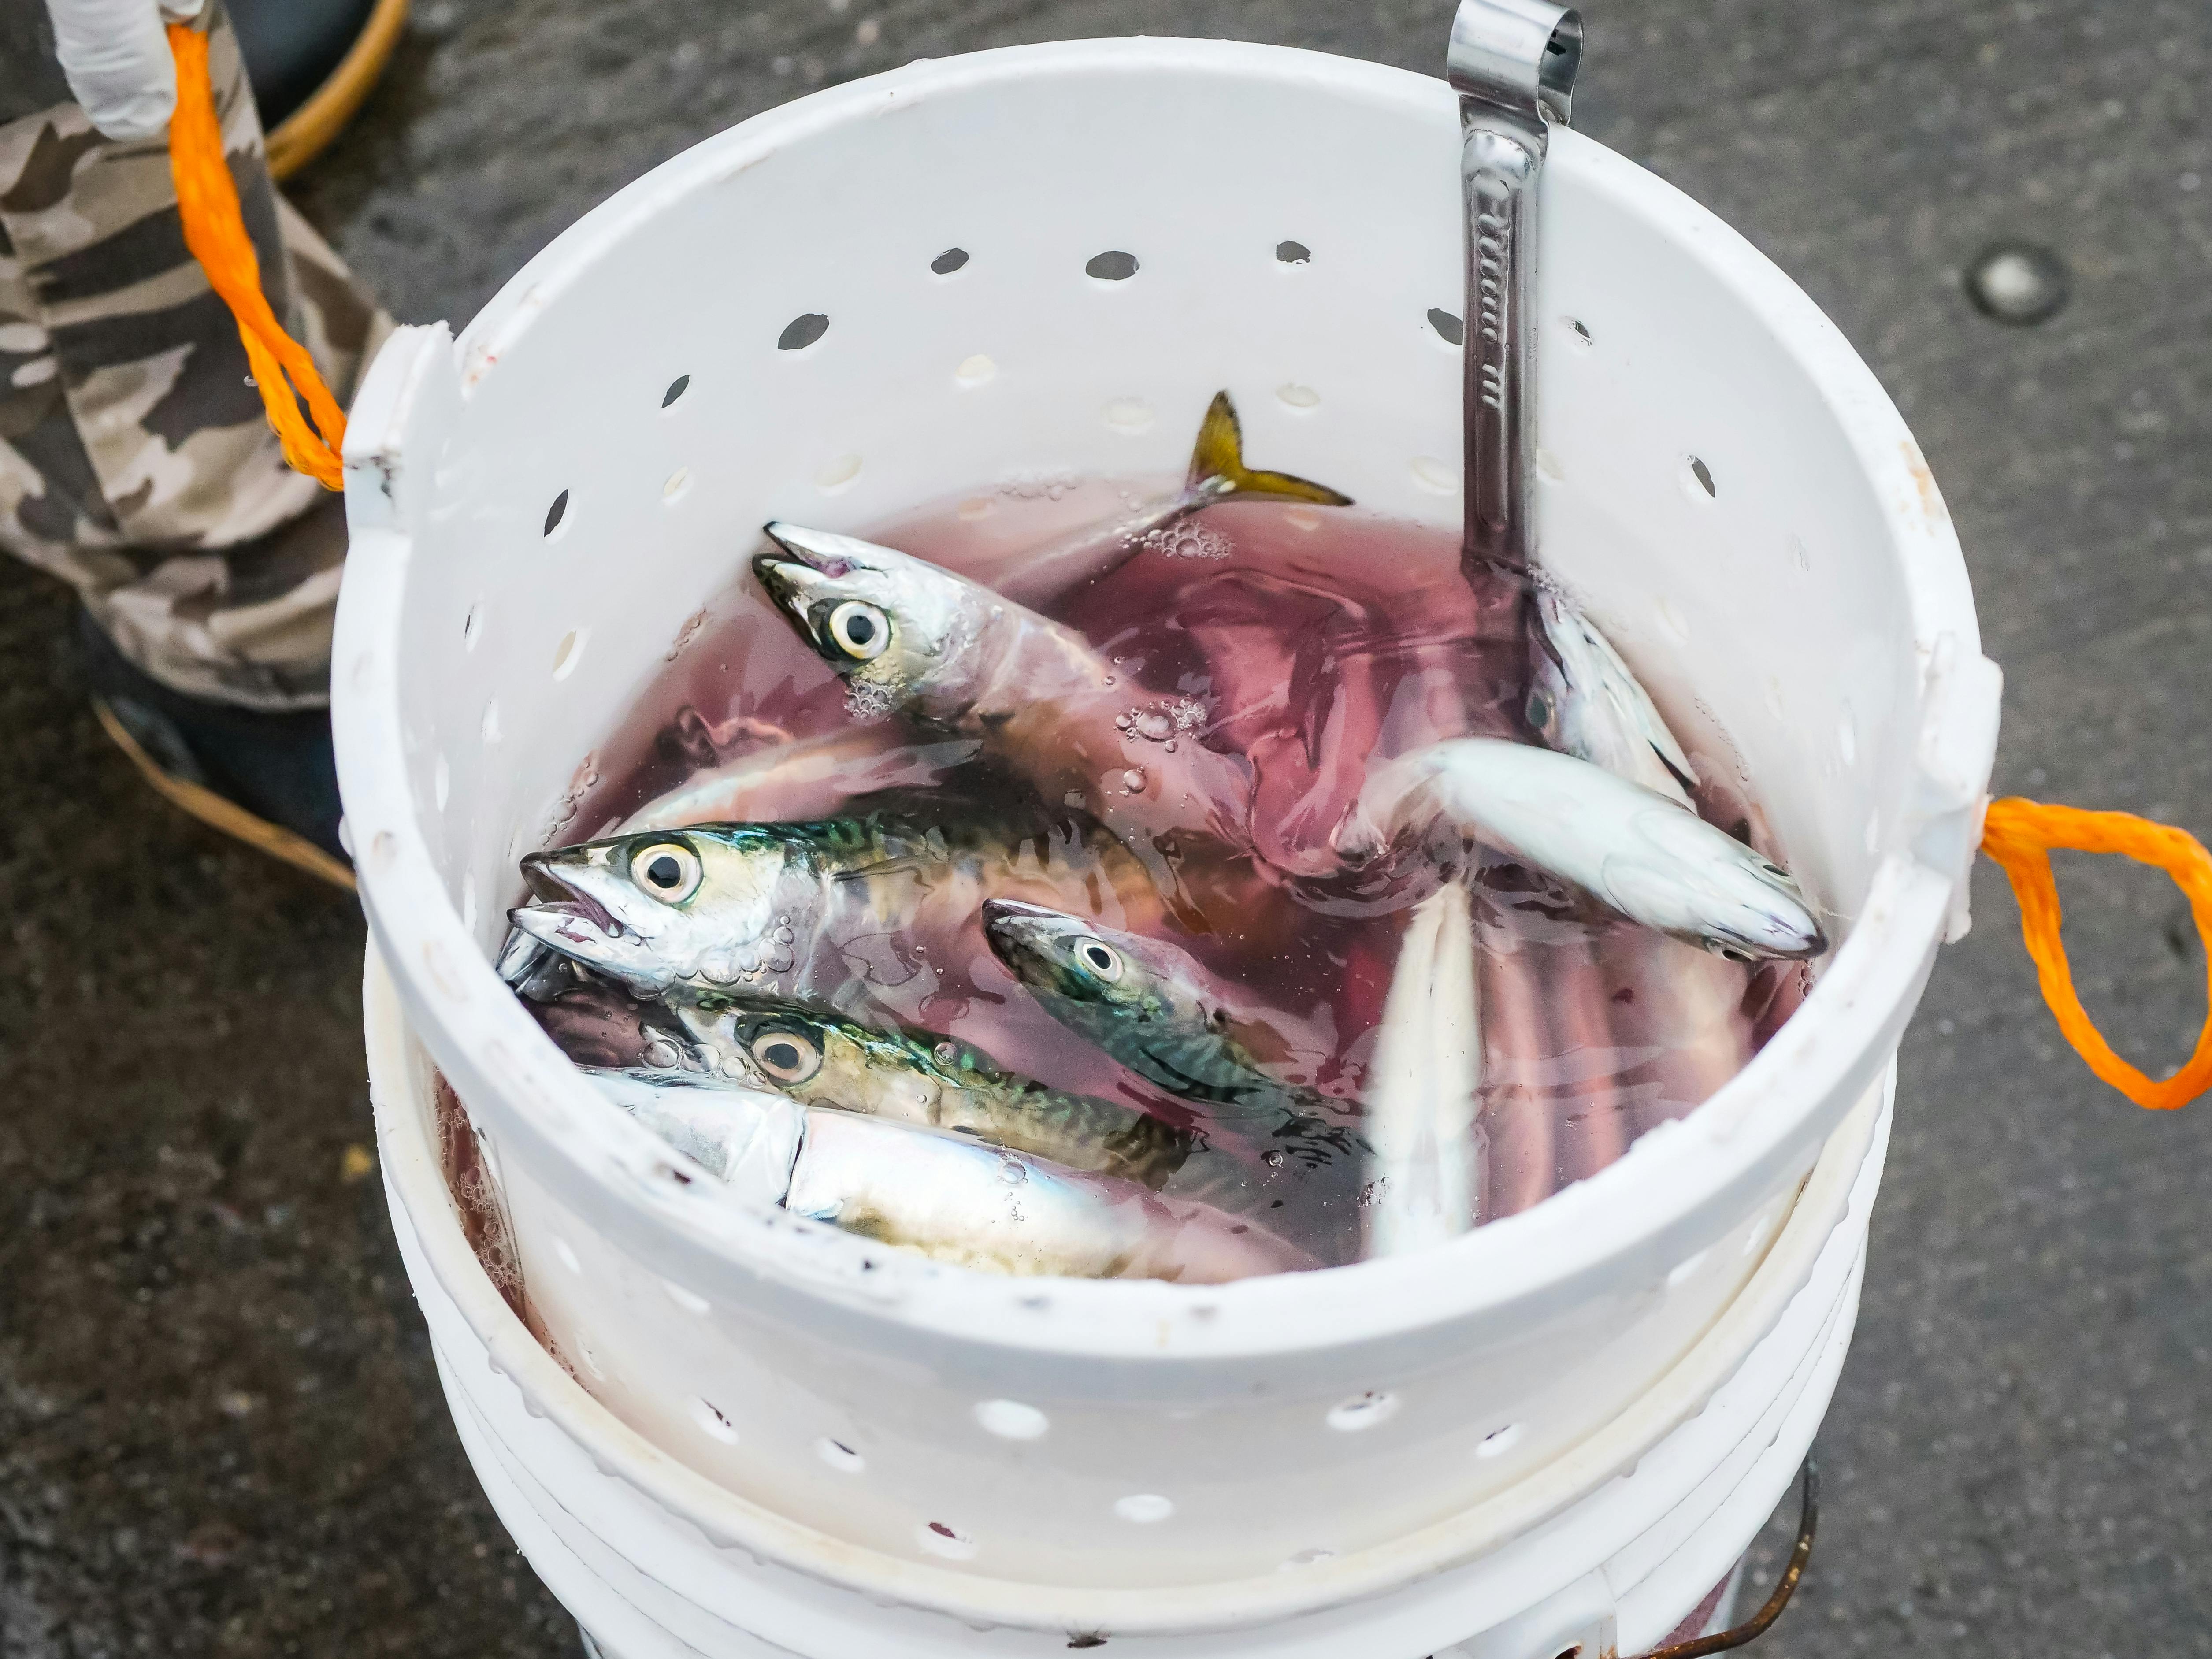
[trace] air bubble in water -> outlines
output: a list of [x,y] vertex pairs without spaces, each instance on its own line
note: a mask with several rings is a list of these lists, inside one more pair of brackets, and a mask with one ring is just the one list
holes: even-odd
[[1283,1150],[1277,1148],[1267,1151],[1263,1156],[1263,1162],[1270,1170],[1279,1170],[1285,1167],[1288,1161],[1287,1155]]
[[1124,770],[1120,775],[1120,781],[1128,793],[1134,794],[1139,793],[1145,788],[1146,781],[1146,773],[1140,769],[1133,768]]
[[999,1171],[1000,1178],[1008,1185],[1018,1185],[1025,1182],[1028,1177],[1027,1167],[1018,1160],[1010,1158],[1001,1159]]
[[1115,726],[1125,734],[1165,744],[1172,753],[1176,734],[1195,732],[1206,724],[1208,711],[1206,704],[1194,698],[1182,697],[1171,702],[1129,710],[1115,717]]
[[896,699],[892,688],[876,683],[849,679],[846,682],[848,714],[856,722],[871,723],[882,719],[890,713]]
[[1078,480],[1073,473],[1065,471],[1016,473],[1003,479],[998,486],[1000,494],[1017,500],[1030,501],[1042,499],[1056,502],[1078,486]]
[[958,1050],[956,1045],[949,1041],[936,1044],[933,1052],[936,1059],[942,1063],[951,1064],[958,1059]]
[[1218,530],[1187,520],[1155,528],[1142,537],[1141,547],[1166,557],[1201,560],[1226,558],[1233,548],[1229,538]]

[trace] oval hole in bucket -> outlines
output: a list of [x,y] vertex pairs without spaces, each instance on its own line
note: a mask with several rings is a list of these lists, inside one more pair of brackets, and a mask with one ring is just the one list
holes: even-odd
[[958,1560],[972,1559],[977,1552],[977,1547],[971,1536],[942,1521],[930,1521],[916,1529],[917,1541],[924,1550],[946,1559]]
[[1275,249],[1275,258],[1285,265],[1302,265],[1310,262],[1312,257],[1310,250],[1304,245],[1293,240],[1286,240],[1278,243]]
[[712,1437],[725,1443],[735,1444],[739,1438],[738,1431],[731,1419],[702,1396],[691,1401],[690,1413],[697,1425]]
[[1464,322],[1460,316],[1438,307],[1432,307],[1426,313],[1428,322],[1437,336],[1455,348],[1462,346],[1464,340]]
[[678,377],[672,381],[665,392],[661,405],[664,410],[670,407],[684,395],[690,382],[690,378],[687,374]]
[[1011,1400],[999,1399],[979,1402],[974,1409],[975,1419],[987,1432],[1009,1440],[1030,1440],[1040,1437],[1047,1432],[1050,1424],[1045,1413],[1033,1407]]
[[1693,455],[1687,458],[1686,467],[1686,494],[1692,486],[1708,500],[1717,499],[1717,486],[1711,470],[1700,458]]
[[1145,1525],[1155,1524],[1168,1519],[1174,1514],[1176,1506],[1171,1499],[1159,1494],[1142,1493],[1126,1496],[1115,1501],[1112,1510],[1119,1519],[1135,1524]]
[[931,261],[930,270],[939,276],[949,276],[959,271],[969,263],[970,256],[964,249],[956,246],[946,249]]
[[1516,1444],[1522,1433],[1522,1425],[1510,1424],[1491,1432],[1477,1445],[1477,1457],[1490,1458],[1503,1455]]
[[1400,1402],[1395,1395],[1385,1391],[1371,1391],[1339,1404],[1326,1414],[1328,1427],[1340,1432],[1356,1432],[1380,1425],[1395,1413]]
[[1134,256],[1124,251],[1110,250],[1094,256],[1085,266],[1086,274],[1095,279],[1105,282],[1121,282],[1133,276],[1139,268],[1139,263]]
[[550,538],[563,523],[570,497],[569,491],[564,488],[555,498],[549,509],[544,523],[543,535]]
[[853,1448],[832,1438],[823,1437],[817,1442],[816,1451],[820,1460],[830,1468],[842,1473],[853,1474],[864,1473],[866,1467],[866,1459]]
[[590,630],[586,627],[569,630],[562,638],[556,647],[552,671],[553,678],[557,681],[565,679],[573,672],[579,662]]
[[793,351],[804,349],[816,343],[826,332],[830,320],[823,313],[805,313],[793,319],[786,326],[778,337],[777,344],[779,350]]
[[1578,319],[1571,318],[1566,320],[1572,333],[1576,337],[1579,345],[1588,347],[1594,343],[1594,337],[1590,331],[1583,322]]

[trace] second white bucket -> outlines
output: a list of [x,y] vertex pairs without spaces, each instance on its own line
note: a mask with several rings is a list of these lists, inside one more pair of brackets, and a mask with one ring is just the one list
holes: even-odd
[[[1540,272],[1540,545],[1660,699],[1717,726],[1840,942],[1802,1012],[1707,1105],[1549,1201],[1425,1254],[1224,1286],[1000,1280],[711,1199],[570,1069],[490,969],[518,859],[573,814],[592,751],[705,605],[727,605],[764,519],[850,528],[1007,476],[1169,472],[1214,390],[1235,393],[1254,453],[1409,519],[1455,524],[1460,360],[1428,315],[1459,304],[1458,115],[1442,82],[1348,60],[1232,43],[1134,40],[1037,46],[909,66],[763,115],[663,166],[556,240],[453,343],[441,328],[402,331],[371,373],[346,445],[353,549],[340,615],[333,719],[362,893],[392,989],[372,973],[371,1043],[395,1212],[471,1456],[550,1583],[627,1659],[662,1652],[1039,1653],[1111,1640],[1175,1656],[1349,1652],[1411,1659],[1492,1632],[1472,1652],[1521,1659],[1558,1635],[1649,1643],[1692,1610],[1779,1497],[1840,1364],[1879,1154],[1881,1085],[1940,939],[1956,924],[1996,737],[1996,695],[1948,518],[1909,434],[1869,372],[1802,293],[1711,215],[1599,145],[1560,132],[1545,173]],[[464,1101],[501,1185],[538,1345],[465,1255],[427,1152],[432,1066]],[[1086,274],[1105,251],[1134,256],[1126,280]],[[827,318],[803,349],[778,349],[788,323]]]

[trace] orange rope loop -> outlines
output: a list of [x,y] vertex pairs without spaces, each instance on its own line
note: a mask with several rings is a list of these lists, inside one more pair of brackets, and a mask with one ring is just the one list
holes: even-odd
[[209,74],[207,37],[187,26],[172,23],[167,30],[177,71],[177,101],[169,136],[171,166],[185,243],[236,319],[258,389],[289,465],[334,489],[341,489],[344,416],[306,350],[283,330],[262,290],[257,255],[244,225],[237,192],[226,157]]
[[2023,941],[2036,964],[2042,994],[2066,1037],[2098,1077],[2142,1107],[2166,1110],[2184,1106],[2212,1085],[2212,1009],[2190,1060],[2172,1077],[2155,1081],[2119,1057],[2093,1024],[2075,993],[2060,932],[2062,911],[2047,851],[2054,847],[2094,853],[2118,853],[2166,871],[2187,896],[2199,934],[2212,946],[2212,854],[2189,833],[2121,812],[2094,811],[2006,797],[1990,802],[1981,848],[2004,869],[2021,911]]

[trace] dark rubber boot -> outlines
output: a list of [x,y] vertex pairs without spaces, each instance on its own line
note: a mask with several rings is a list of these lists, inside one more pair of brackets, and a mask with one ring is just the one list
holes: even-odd
[[404,21],[407,0],[226,0],[226,10],[237,38],[266,137],[270,174],[280,181],[309,161],[333,140],[364,100],[387,63]]
[[265,713],[187,696],[151,678],[126,659],[88,614],[79,612],[77,632],[96,714],[105,729],[161,794],[194,817],[264,852],[338,885],[352,887],[352,873],[337,833],[341,811],[327,711]]

